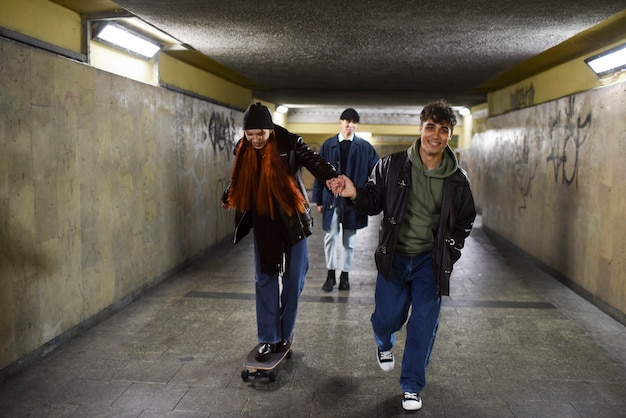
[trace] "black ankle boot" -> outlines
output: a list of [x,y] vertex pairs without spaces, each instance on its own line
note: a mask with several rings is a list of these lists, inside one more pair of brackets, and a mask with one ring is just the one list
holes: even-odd
[[291,343],[289,340],[286,340],[282,339],[281,341],[275,344],[274,351],[277,352],[284,352],[289,350]]
[[329,292],[333,290],[333,286],[336,284],[335,271],[336,270],[328,270],[327,278],[325,282],[322,287],[323,291]]
[[348,272],[342,272],[340,276],[340,279],[339,290],[349,290],[350,288],[348,276]]
[[273,344],[268,343],[264,343],[260,345],[255,354],[255,359],[260,362],[264,362],[268,360],[270,357],[272,353],[273,349]]

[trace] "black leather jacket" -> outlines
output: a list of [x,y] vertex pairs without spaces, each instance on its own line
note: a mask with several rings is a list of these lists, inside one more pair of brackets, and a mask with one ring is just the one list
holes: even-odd
[[[375,259],[378,271],[386,280],[390,279],[394,252],[403,219],[406,212],[411,181],[411,164],[407,152],[401,152],[384,157],[375,167],[365,187],[357,189],[357,197],[353,202],[355,209],[373,216],[383,211],[380,228],[379,241],[375,254]],[[450,287],[449,279],[453,269],[453,265],[460,257],[465,238],[470,234],[476,214],[474,202],[467,173],[458,167],[456,172],[444,180],[441,213],[439,224],[435,234],[435,241],[432,253],[432,263],[440,295],[449,295]],[[447,152],[452,152],[447,148]]]
[[[313,174],[313,176],[324,182],[329,179],[337,177],[337,173],[332,165],[308,147],[301,137],[278,125],[274,125],[278,148],[282,159],[295,181],[299,189],[306,200],[306,209],[304,213],[294,212],[293,216],[289,216],[279,207],[280,216],[286,235],[286,244],[292,245],[309,236],[313,233],[313,221],[306,188],[303,180],[301,168],[304,167]],[[234,243],[238,243],[241,239],[249,233],[252,226],[252,214],[248,212],[242,213],[236,212],[236,225],[234,237]],[[228,188],[223,192],[222,201],[227,204]],[[237,144],[235,150],[239,149]],[[239,140],[247,140],[243,138]]]

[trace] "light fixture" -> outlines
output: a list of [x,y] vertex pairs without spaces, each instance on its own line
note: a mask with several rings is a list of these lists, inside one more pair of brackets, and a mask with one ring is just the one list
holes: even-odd
[[95,28],[93,38],[105,44],[146,59],[151,59],[160,49],[162,46],[155,41],[145,36],[116,23],[110,22],[103,22]]
[[370,132],[355,132],[355,135],[362,138],[367,140],[371,138],[372,137],[372,133]]
[[613,48],[584,60],[587,65],[599,76],[603,76],[615,72],[626,69],[626,44],[621,45]]
[[288,107],[287,107],[283,105],[278,105],[276,108],[276,112],[284,114],[288,112]]
[[469,115],[471,112],[471,110],[469,108],[463,107],[459,109],[459,114],[464,117],[465,116]]

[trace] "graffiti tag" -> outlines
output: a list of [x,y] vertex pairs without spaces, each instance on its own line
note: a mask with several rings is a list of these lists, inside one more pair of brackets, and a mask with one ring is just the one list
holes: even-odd
[[554,171],[555,182],[561,182],[569,186],[573,183],[577,186],[577,179],[580,149],[586,140],[589,128],[592,120],[590,112],[585,115],[580,115],[576,116],[575,105],[576,97],[570,96],[564,111],[559,110],[555,118],[550,127],[550,135],[552,146],[552,150],[547,159],[547,163],[552,163]]
[[516,157],[513,166],[514,177],[522,196],[523,204],[517,208],[520,215],[521,215],[523,209],[526,209],[526,199],[531,195],[531,185],[536,173],[538,162],[531,163],[529,158],[530,152],[530,147],[528,139],[524,136],[523,144],[521,151],[521,156],[519,150],[516,151]]
[[228,161],[230,160],[236,142],[235,137],[236,132],[235,127],[234,115],[232,111],[228,114],[212,111],[210,116],[206,115],[204,117],[204,123],[207,130],[202,132],[202,139],[204,142],[208,136],[210,140],[215,154],[218,150],[226,153]]
[[534,86],[532,83],[529,86],[517,88],[515,91],[510,94],[510,105],[513,110],[520,109],[534,105],[534,95],[535,91]]

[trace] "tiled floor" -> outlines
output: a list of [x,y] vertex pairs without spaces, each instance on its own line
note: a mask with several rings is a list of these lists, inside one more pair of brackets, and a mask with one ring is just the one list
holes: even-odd
[[[277,381],[258,380],[242,381],[243,359],[256,342],[252,241],[249,237],[237,246],[229,246],[159,285],[150,292],[0,386],[0,417],[221,417],[244,416],[294,417],[389,417],[405,415],[400,406],[399,367],[387,374],[377,367],[369,318],[372,312],[375,271],[372,255],[377,235],[378,217],[373,217],[368,229],[359,231],[357,252],[349,291],[321,292],[326,271],[323,259],[321,222],[317,221],[316,232],[309,240],[310,268],[300,305],[293,356],[277,368]],[[529,262],[525,257],[483,233],[479,219],[452,277],[452,296],[445,299],[421,410],[414,415],[429,417],[626,417],[626,329]],[[404,335],[401,331],[395,353],[401,362]]]

